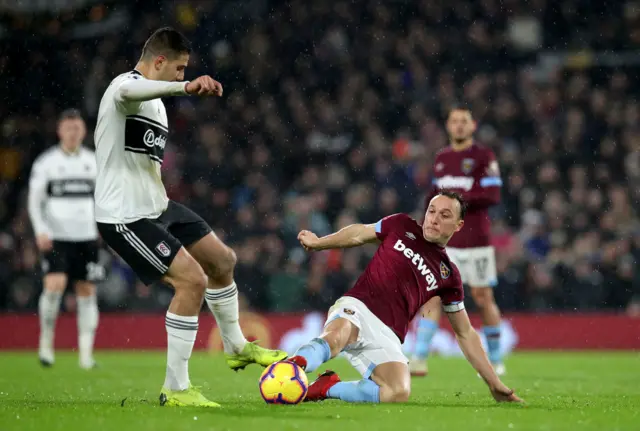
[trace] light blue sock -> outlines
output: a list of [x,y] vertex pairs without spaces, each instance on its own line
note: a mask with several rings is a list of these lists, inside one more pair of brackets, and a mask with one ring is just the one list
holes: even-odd
[[487,340],[488,355],[490,362],[494,364],[502,362],[502,357],[500,349],[500,340],[501,330],[500,326],[483,326],[483,332]]
[[416,344],[414,353],[418,359],[426,359],[428,356],[431,342],[438,329],[438,323],[430,319],[420,318],[416,336]]
[[324,339],[318,338],[314,338],[308,343],[299,348],[297,352],[293,355],[297,356],[301,356],[305,358],[307,362],[307,366],[305,370],[308,373],[313,371],[325,362],[327,362],[331,357],[331,350],[328,344]]
[[327,394],[329,398],[339,399],[348,402],[359,403],[357,402],[380,403],[380,388],[373,380],[364,379],[359,381],[339,382],[330,388]]

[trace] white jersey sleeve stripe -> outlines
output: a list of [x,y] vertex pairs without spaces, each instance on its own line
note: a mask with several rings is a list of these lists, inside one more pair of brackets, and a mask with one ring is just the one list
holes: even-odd
[[142,256],[158,270],[163,273],[167,272],[168,267],[162,263],[136,235],[132,232],[124,225],[117,224],[116,227],[117,232],[121,233],[127,242]]
[[460,311],[465,309],[464,302],[454,302],[449,304],[443,305],[443,310],[448,313],[452,313]]

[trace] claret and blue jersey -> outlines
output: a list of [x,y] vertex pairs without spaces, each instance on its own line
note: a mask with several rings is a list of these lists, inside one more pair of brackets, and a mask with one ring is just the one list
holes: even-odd
[[445,312],[454,312],[464,309],[464,295],[460,275],[456,266],[449,260],[445,249],[424,239],[421,226],[406,214],[395,214],[384,218],[376,224],[376,233],[381,243],[369,264],[352,289],[345,294],[360,300],[403,341],[407,333],[409,324],[415,315],[425,303],[435,296],[441,297]]

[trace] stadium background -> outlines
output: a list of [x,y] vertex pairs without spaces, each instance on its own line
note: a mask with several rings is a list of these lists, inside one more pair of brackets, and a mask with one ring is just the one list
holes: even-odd
[[[164,176],[170,197],[195,209],[238,254],[237,279],[248,324],[254,324],[254,335],[316,335],[302,323],[322,312],[354,282],[373,250],[369,248],[306,255],[294,239],[302,227],[323,235],[355,221],[371,222],[393,212],[408,212],[420,219],[434,153],[447,143],[442,118],[452,104],[467,102],[479,122],[478,140],[492,147],[498,156],[504,181],[502,204],[491,210],[499,275],[496,299],[524,347],[640,347],[637,337],[640,311],[640,225],[638,217],[640,190],[640,111],[637,77],[640,54],[640,6],[634,2],[452,0],[446,3],[424,1],[167,1],[25,0],[0,3],[0,63],[2,94],[0,112],[0,321],[21,329],[0,339],[0,347],[33,347],[37,338],[36,304],[41,287],[38,256],[25,209],[26,185],[33,158],[56,142],[55,125],[59,110],[76,106],[85,113],[90,133],[85,145],[91,147],[98,102],[110,79],[134,66],[140,46],[153,29],[166,24],[177,26],[195,42],[188,78],[207,73],[224,83],[225,97],[219,100],[188,98],[166,99],[173,132],[165,150]],[[101,311],[117,313],[102,319],[98,347],[127,347],[109,328],[109,319],[130,322],[146,335],[155,330],[160,344],[165,330],[159,322],[172,294],[164,285],[142,286],[122,262],[105,252],[110,277],[99,289]],[[68,327],[58,345],[73,347],[73,317],[62,317],[59,326]],[[296,312],[282,321],[270,316],[273,312]],[[154,347],[149,337],[130,347]],[[72,294],[63,303],[68,312],[75,308]],[[579,332],[557,336],[566,325]],[[542,337],[557,338],[555,343],[539,344]],[[210,339],[206,333],[197,345],[204,347]]]

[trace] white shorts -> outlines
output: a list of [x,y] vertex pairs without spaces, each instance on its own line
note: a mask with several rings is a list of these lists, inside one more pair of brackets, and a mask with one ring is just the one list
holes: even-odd
[[471,248],[454,248],[448,247],[446,251],[451,260],[459,269],[463,283],[473,287],[495,287],[497,284],[497,273],[494,247],[490,246],[485,247]]
[[407,364],[408,361],[402,350],[402,346],[399,339],[393,331],[368,309],[366,305],[359,300],[351,297],[346,296],[339,299],[329,310],[325,325],[338,318],[343,318],[349,321],[359,328],[359,334],[356,342],[346,346],[342,353],[356,370],[366,379],[370,377],[376,366],[389,362],[399,362]]

